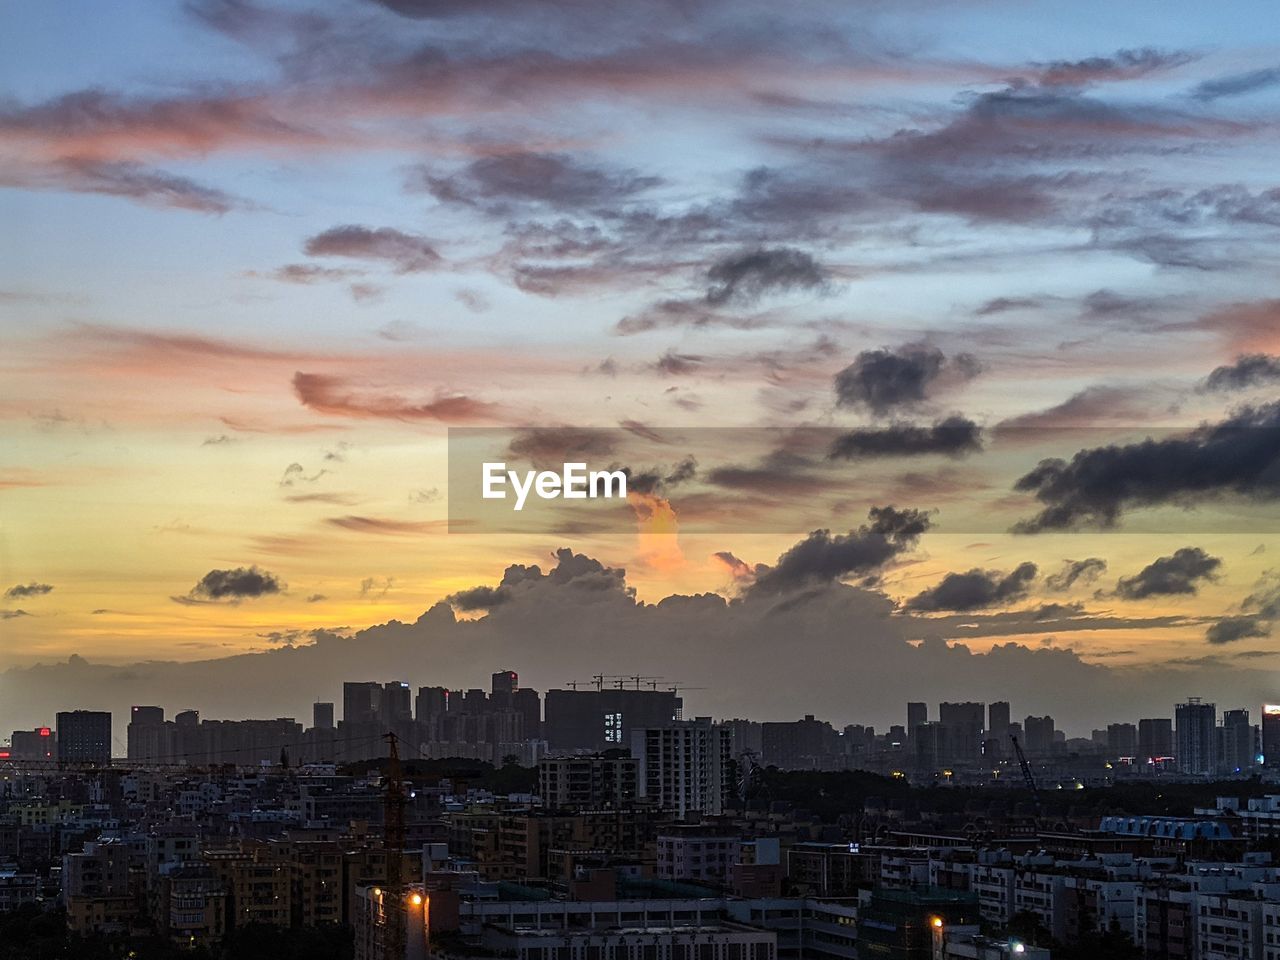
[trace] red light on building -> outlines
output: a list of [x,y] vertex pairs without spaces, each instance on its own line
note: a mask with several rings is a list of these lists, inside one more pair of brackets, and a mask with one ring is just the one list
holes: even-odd
[[47,727],[39,728],[39,736],[43,737],[47,737],[51,736],[51,728]]
[[0,750],[0,760],[10,759],[11,755],[10,751],[6,750]]

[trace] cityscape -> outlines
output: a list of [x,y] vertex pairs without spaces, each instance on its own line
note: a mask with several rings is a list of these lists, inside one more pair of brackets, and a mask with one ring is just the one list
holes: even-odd
[[1280,32],[1275,0],[1028,3],[1011,0],[215,0],[136,3],[0,3],[0,960],[1280,960]]
[[485,688],[412,687],[407,681],[346,681],[339,700],[315,702],[309,725],[293,718],[218,720],[154,705],[133,706],[122,731],[109,711],[60,710],[50,725],[15,731],[0,753],[0,913],[14,937],[43,914],[59,917],[75,956],[258,956],[516,958],[520,960],[672,958],[690,960],[857,960],[863,958],[1267,958],[1280,933],[1280,728],[1280,705],[1219,707],[1191,696],[1164,717],[1102,723],[1088,738],[1066,736],[1048,715],[1014,720],[1010,702],[909,702],[890,729],[833,725],[810,715],[787,723],[683,716],[683,697],[649,677],[597,675],[589,685],[540,693],[501,669]]

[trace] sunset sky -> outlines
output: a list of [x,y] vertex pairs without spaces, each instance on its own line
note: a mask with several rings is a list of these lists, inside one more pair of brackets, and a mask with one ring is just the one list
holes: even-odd
[[[312,643],[315,629],[345,635],[395,619],[411,623],[442,599],[468,619],[511,601],[498,585],[512,563],[551,569],[562,546],[621,570],[639,602],[711,592],[736,600],[840,583],[889,600],[911,638],[962,641],[975,653],[1011,641],[1112,668],[1203,667],[1269,675],[1280,608],[1280,273],[1280,40],[1271,3],[1097,3],[498,0],[356,0],[319,4],[200,0],[184,4],[18,4],[0,13],[0,330],[0,668],[14,685],[35,662],[197,660]],[[569,512],[520,533],[449,532],[448,428],[503,427],[514,461],[571,452],[633,471],[633,502],[605,519]],[[582,674],[614,671],[608,635]]]

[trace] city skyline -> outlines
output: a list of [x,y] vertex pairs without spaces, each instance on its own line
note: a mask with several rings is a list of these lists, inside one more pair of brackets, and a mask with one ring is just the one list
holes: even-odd
[[[358,672],[457,685],[481,662],[510,664],[543,691],[601,672],[663,675],[698,689],[686,701],[696,713],[883,723],[906,700],[1023,701],[1075,728],[1199,696],[1228,708],[1280,701],[1273,628],[1280,615],[1275,506],[1280,497],[1280,303],[1272,294],[1280,199],[1271,161],[1280,124],[1280,49],[1253,29],[1271,11],[1250,2],[1229,19],[1181,2],[1155,16],[1091,2],[1062,11],[998,4],[642,3],[609,12],[574,0],[533,3],[202,1],[120,12],[90,4],[10,11],[0,122],[0,322],[0,445],[0,729],[24,729],[62,709],[180,702],[211,716],[302,715],[316,693]],[[630,497],[606,522],[568,504],[541,528],[470,534],[447,469],[450,427],[509,430],[508,459],[522,470],[576,458],[629,471]]]

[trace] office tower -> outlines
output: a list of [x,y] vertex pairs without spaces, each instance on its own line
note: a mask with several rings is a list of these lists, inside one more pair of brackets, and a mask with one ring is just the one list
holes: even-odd
[[1280,768],[1280,704],[1265,704],[1263,708],[1262,725],[1262,749],[1264,766],[1271,768]]
[[1047,715],[1042,717],[1028,716],[1024,719],[1024,741],[1023,745],[1025,753],[1031,756],[1048,756],[1052,751],[1055,738],[1054,719]]
[[913,735],[913,753],[916,767],[923,771],[935,771],[949,763],[952,752],[949,740],[949,729],[939,721],[930,721],[917,726]]
[[313,729],[330,730],[334,729],[334,702],[314,702],[313,707]]
[[683,819],[692,816],[718,816],[723,813],[732,788],[731,731],[726,727],[712,723],[709,717],[688,721],[673,721],[661,726],[634,728],[631,732],[631,754],[637,763],[637,791],[640,798],[651,802]]
[[1194,775],[1207,775],[1215,773],[1217,762],[1216,704],[1204,703],[1198,698],[1189,698],[1187,702],[1176,706],[1175,748],[1174,754],[1179,772]]
[[79,710],[56,714],[58,761],[109,763],[112,749],[112,720],[110,712]]
[[1138,726],[1138,760],[1143,763],[1172,759],[1174,743],[1172,720],[1165,718],[1140,719]]
[[373,723],[378,720],[381,705],[382,685],[376,682],[343,682],[343,720],[345,724]]
[[1010,702],[1003,701],[991,703],[988,708],[988,738],[1004,742],[1008,740],[1008,731],[1010,720]]
[[173,724],[165,724],[164,709],[158,706],[135,706],[130,710],[130,721],[127,727],[127,759],[154,762],[168,762],[173,759],[174,747]]
[[163,707],[157,706],[136,706],[131,707],[130,718],[130,723],[149,724],[163,724],[165,720]]
[[491,677],[491,698],[496,705],[502,707],[509,707],[519,685],[517,672],[507,670],[493,673]]
[[383,688],[378,718],[383,725],[389,728],[412,720],[412,695],[410,685],[403,681],[388,681]]
[[530,688],[517,688],[512,696],[511,708],[522,717],[522,723],[524,740],[537,740],[542,738],[542,707],[541,696],[537,691]]
[[988,723],[983,748],[984,757],[994,760],[1009,757],[1012,753],[1009,739],[1010,723],[1010,704],[1006,701],[992,702],[988,707]]
[[1110,758],[1135,758],[1138,754],[1138,727],[1131,723],[1112,723],[1107,725],[1107,748]]
[[1255,735],[1254,727],[1250,724],[1249,711],[1245,709],[1224,710],[1222,726],[1220,730],[1219,765],[1223,772],[1230,774],[1247,771],[1256,764]]
[[631,732],[636,728],[662,726],[680,717],[681,700],[673,690],[643,690],[607,688],[588,690],[549,690],[544,697],[544,737],[552,749],[563,750],[625,748],[631,743]]
[[976,702],[950,703],[943,702],[939,706],[940,721],[945,728],[949,749],[948,762],[965,762],[978,760],[981,755],[985,724],[985,704]]
[[51,727],[41,727],[26,731],[14,731],[11,736],[10,745],[10,760],[52,760],[57,754],[56,737]]
[[927,722],[928,722],[928,708],[926,703],[918,702],[907,702],[907,713],[906,732],[909,737],[914,735],[915,728]]
[[766,766],[776,766],[782,769],[823,769],[826,765],[823,760],[836,754],[839,748],[839,735],[828,722],[818,720],[812,715],[806,715],[802,720],[789,722],[765,722],[761,724],[762,764]]

